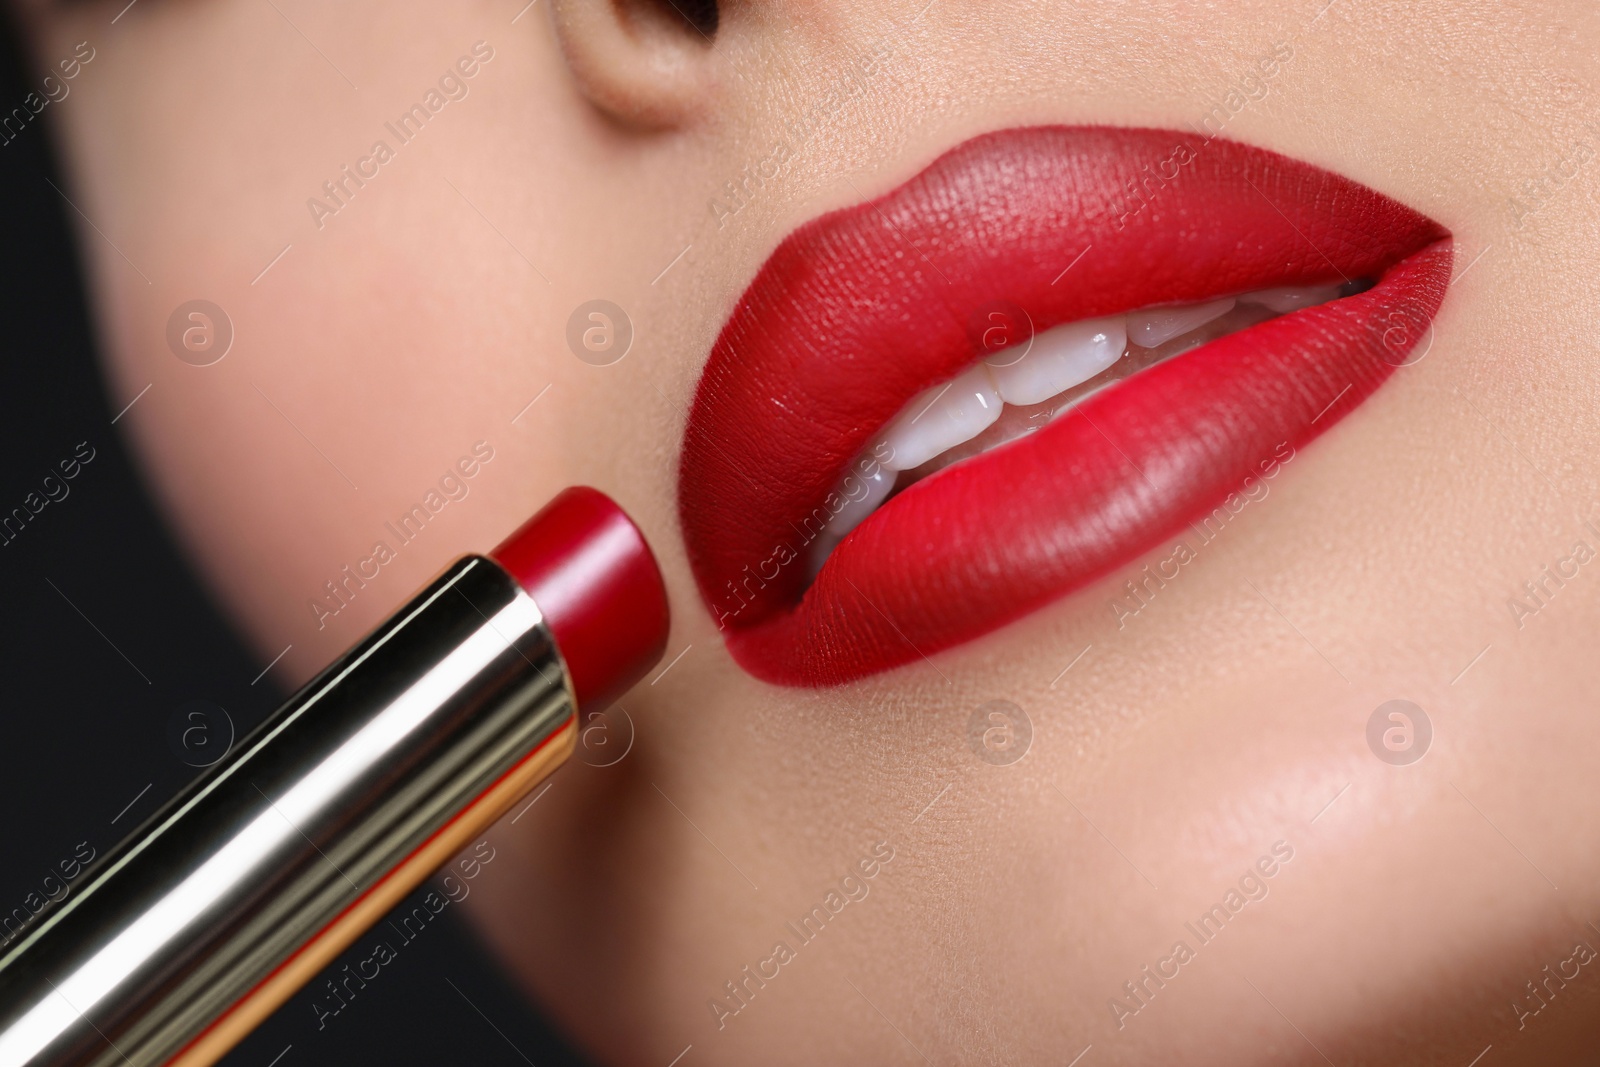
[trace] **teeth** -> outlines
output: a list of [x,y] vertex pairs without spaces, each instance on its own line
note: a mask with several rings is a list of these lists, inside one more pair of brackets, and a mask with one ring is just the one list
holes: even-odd
[[1282,314],[1330,301],[1338,297],[1340,286],[1336,284],[1274,288],[1243,295],[1238,299],[1244,303],[1260,304],[1275,312]]
[[929,390],[912,402],[884,433],[883,439],[891,449],[890,458],[883,463],[892,470],[907,470],[917,467],[942,452],[975,437],[1000,417],[1002,401],[985,367],[980,364],[963,373],[947,385]]
[[[928,390],[907,405],[852,467],[833,490],[844,502],[808,547],[808,567],[813,578],[834,548],[892,494],[905,471],[913,471],[944,452],[980,436],[1001,417],[1005,403],[1017,408],[1033,407],[1077,389],[1047,413],[1035,412],[1030,419],[1053,419],[1126,376],[1173,355],[1173,345],[1156,354],[1148,351],[1225,316],[1238,304],[1257,305],[1279,314],[1338,299],[1343,287],[1331,284],[1274,288],[1194,305],[1146,308],[1120,316],[1063,324],[1039,334],[1021,357],[1001,350],[942,386]],[[981,451],[1015,438],[1002,432],[990,435]],[[1190,347],[1205,343],[1217,330],[1187,339]],[[1132,358],[1117,371],[1105,374],[1127,354]],[[1076,388],[1092,380],[1099,384],[1081,391]],[[1245,325],[1260,318],[1244,313]],[[1133,352],[1130,343],[1146,351]]]
[[1014,405],[1029,405],[1041,402],[1093,377],[1117,361],[1123,353],[1127,337],[1124,317],[1116,317],[1081,321],[1055,327],[1038,335],[1020,360],[1002,350],[986,362],[1002,401]]
[[[846,501],[819,532],[807,555],[808,575],[814,579],[826,558],[848,534],[878,508],[893,490],[898,474],[870,457],[871,453],[863,455],[833,491]],[[862,493],[862,482],[866,487],[865,495],[855,500],[850,496]],[[870,477],[860,472],[870,467],[874,471]]]
[[[837,491],[846,501],[842,508],[832,517],[822,531],[822,537],[840,540],[850,532],[889,496],[894,486],[898,472],[873,463],[874,472],[871,477],[859,473],[859,468],[867,464],[858,464],[858,469],[846,475]],[[851,494],[860,494],[865,483],[865,495],[853,500]]]
[[1132,313],[1127,318],[1128,337],[1134,344],[1147,348],[1154,348],[1168,340],[1195,329],[1225,314],[1236,305],[1234,297],[1197,305],[1152,308]]

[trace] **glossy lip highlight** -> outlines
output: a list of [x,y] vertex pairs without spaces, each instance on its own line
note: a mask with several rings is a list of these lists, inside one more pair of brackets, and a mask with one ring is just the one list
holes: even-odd
[[[1310,165],[1237,143],[1160,130],[1038,127],[992,133],[967,141],[882,198],[815,219],[783,240],[743,295],[713,347],[691,410],[680,472],[679,505],[691,567],[736,660],[759,679],[789,685],[833,685],[915,661],[984,634],[1073,591],[1150,550],[1222,499],[1282,443],[1299,448],[1347,414],[1386,380],[1427,328],[1449,282],[1450,235],[1437,223],[1372,190]],[[946,468],[898,493],[843,540],[808,587],[804,553],[840,474],[908,400],[976,361],[970,323],[998,301],[1024,308],[1040,331],[1061,323],[1273,287],[1376,278],[1370,290],[1263,322],[1141,371],[1027,437]]]

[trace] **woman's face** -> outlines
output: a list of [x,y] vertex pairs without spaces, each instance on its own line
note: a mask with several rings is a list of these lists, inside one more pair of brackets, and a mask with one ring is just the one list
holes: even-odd
[[[1585,3],[1062,3],[869,0],[791,4],[736,0],[696,28],[652,0],[317,5],[116,1],[27,11],[42,66],[79,58],[69,94],[47,105],[61,137],[108,360],[111,396],[181,534],[221,596],[286,682],[303,681],[456,554],[488,548],[564,485],[591,483],[623,503],[655,546],[673,602],[670,666],[625,697],[528,816],[492,832],[502,856],[474,896],[478,926],[532,993],[603,1063],[708,1063],[1461,1064],[1569,1062],[1600,1039],[1600,805],[1595,805],[1594,635],[1600,631],[1597,303],[1600,299],[1596,12]],[[1107,566],[940,650],[793,684],[753,654],[736,660],[689,554],[787,486],[741,485],[693,453],[697,387],[721,328],[784,237],[823,214],[879,200],[979,134],[1046,125],[1197,130],[1331,171],[1425,216],[1455,237],[1430,348],[1291,452],[1189,561],[1169,563],[1182,533],[1117,543]],[[1181,189],[1128,224],[1183,251],[1212,221]],[[935,569],[893,591],[907,624],[950,609]],[[764,414],[719,412],[717,447],[772,450]],[[1173,448],[1204,435],[1208,393],[1157,411]],[[998,557],[1038,531],[1036,514],[993,519]],[[1060,286],[1090,294],[1112,271],[1088,254]],[[1351,202],[1340,185],[1317,210],[1336,220]],[[1314,274],[1305,249],[1271,269]],[[833,398],[810,396],[810,419],[827,423]],[[815,244],[794,269],[831,269]],[[945,551],[932,510],[927,554]],[[1010,156],[986,164],[1003,186]]]

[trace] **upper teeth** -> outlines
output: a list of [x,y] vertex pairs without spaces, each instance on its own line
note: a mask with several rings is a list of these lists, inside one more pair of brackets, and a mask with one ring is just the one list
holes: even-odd
[[1233,297],[1196,305],[1151,308],[1128,315],[1128,334],[1135,344],[1148,348],[1153,348],[1171,339],[1212,321],[1233,309],[1237,302]]
[[1002,399],[986,367],[979,363],[943,386],[928,391],[911,402],[885,431],[882,439],[891,447],[878,453],[893,455],[886,465],[896,470],[907,470],[918,466],[942,452],[976,436],[998,419],[1001,413]]
[[1126,333],[1122,317],[1073,322],[1040,333],[1020,359],[1007,349],[913,400],[885,430],[876,453],[890,470],[910,470],[981,433],[1000,418],[1002,403],[1021,405],[1039,403],[1097,375],[1119,359],[1126,345]]
[[1242,302],[1257,303],[1281,314],[1322,303],[1337,297],[1339,286],[1334,285],[1285,287],[1259,291],[1240,298]]
[[885,467],[880,463],[858,464],[840,485],[839,495],[843,502],[824,527],[824,535],[836,543],[852,530],[883,502],[892,492],[898,472]]
[[1003,405],[1036,405],[1096,378],[1121,359],[1129,343],[1150,350],[1217,320],[1240,304],[1259,305],[1280,314],[1337,298],[1339,285],[1276,288],[1192,305],[1145,308],[1125,315],[1062,324],[1038,334],[1019,356],[1009,347],[910,401],[862,455],[872,461],[855,463],[835,494],[843,503],[826,525],[826,536],[814,547],[812,568],[820,566],[822,557],[892,493],[898,473],[919,467],[940,454],[980,435],[1000,418]]
[[1087,320],[1057,326],[1038,335],[1021,359],[1003,350],[985,363],[1003,401],[1015,405],[1027,405],[1041,402],[1093,377],[1117,361],[1125,349],[1128,333],[1123,317]]

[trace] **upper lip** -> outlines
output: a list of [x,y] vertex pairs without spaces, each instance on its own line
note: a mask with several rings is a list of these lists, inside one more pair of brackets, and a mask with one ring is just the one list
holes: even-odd
[[[1449,282],[1449,232],[1432,220],[1356,182],[1265,150],[1163,130],[1037,127],[988,133],[960,145],[887,195],[807,222],[780,243],[739,301],[716,341],[698,385],[683,444],[678,501],[691,567],[736,659],[757,677],[784,684],[831,684],[903,664],[984,634],[1151,550],[1237,486],[1283,443],[1297,448],[1349,412],[1384,381],[1426,330]],[[1251,327],[1140,373],[1024,440],[951,467],[895,497],[846,539],[807,588],[805,517],[823,502],[846,466],[908,400],[976,360],[968,325],[975,311],[1001,300],[1024,308],[1037,328],[1139,308],[1339,278],[1376,280],[1368,291]]]

